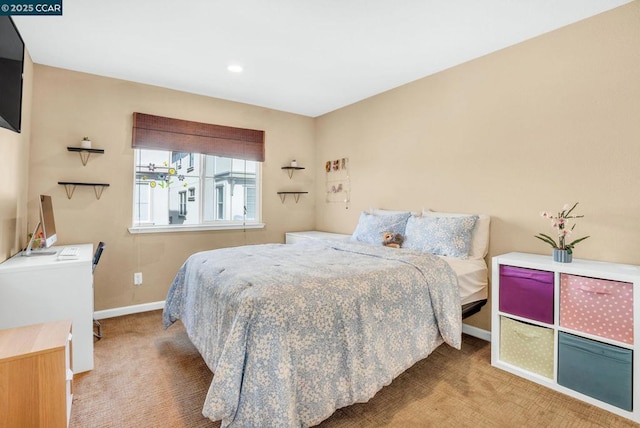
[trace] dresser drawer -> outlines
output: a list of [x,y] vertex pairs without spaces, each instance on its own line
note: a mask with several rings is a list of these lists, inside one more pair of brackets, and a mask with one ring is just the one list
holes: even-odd
[[558,361],[558,383],[571,389],[629,411],[632,411],[632,358],[634,353],[630,350],[561,332],[559,336]]
[[500,272],[499,307],[500,311],[530,319],[551,324],[554,320],[554,274],[551,272],[501,265]]
[[529,371],[546,377],[552,379],[554,371],[554,331],[551,329],[532,325],[514,320],[504,316],[499,318],[501,323],[500,329],[500,360]]
[[631,283],[599,279],[566,274],[561,274],[560,281],[560,325],[563,327],[626,343],[633,344],[633,288]]

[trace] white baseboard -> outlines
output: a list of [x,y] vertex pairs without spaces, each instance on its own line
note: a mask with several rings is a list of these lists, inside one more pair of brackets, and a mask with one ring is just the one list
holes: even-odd
[[102,319],[115,317],[132,314],[145,312],[154,310],[163,309],[166,301],[159,301],[155,302],[110,309],[104,310],[94,312],[94,319],[98,320]]
[[463,324],[462,331],[464,333],[471,336],[490,342],[491,340],[491,332],[486,330],[480,329],[480,328],[465,324]]

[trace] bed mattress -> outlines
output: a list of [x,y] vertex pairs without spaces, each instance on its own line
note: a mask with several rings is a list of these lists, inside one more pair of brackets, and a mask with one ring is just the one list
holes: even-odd
[[488,271],[486,263],[483,259],[461,259],[449,257],[440,257],[448,263],[457,275],[462,305],[481,300],[487,299],[488,293]]

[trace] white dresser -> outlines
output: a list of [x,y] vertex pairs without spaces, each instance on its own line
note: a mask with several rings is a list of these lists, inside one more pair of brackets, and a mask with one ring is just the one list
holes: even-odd
[[[0,264],[0,330],[65,319],[71,319],[73,324],[73,338],[72,357],[74,373],[93,370],[93,281],[92,266],[93,244],[73,244],[80,249],[78,259],[59,261],[56,255],[41,255],[24,257],[19,254]],[[59,251],[62,247],[51,247]]]
[[320,239],[343,240],[349,240],[352,235],[346,234],[342,234],[326,232],[318,231],[302,231],[298,232],[287,232],[285,235],[285,244],[292,244],[304,239]]

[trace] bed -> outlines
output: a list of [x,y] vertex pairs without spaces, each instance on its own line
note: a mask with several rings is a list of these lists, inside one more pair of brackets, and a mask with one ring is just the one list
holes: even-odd
[[[205,251],[191,255],[179,270],[169,290],[163,315],[164,326],[168,327],[179,319],[214,376],[203,407],[203,415],[213,420],[220,420],[222,427],[270,426],[287,427],[312,426],[329,417],[336,409],[358,402],[365,402],[401,373],[444,343],[459,350],[461,343],[462,305],[486,301],[486,280],[484,292],[474,284],[485,262],[471,256],[474,225],[467,240],[467,257],[426,253],[417,240],[409,238],[411,215],[404,219],[408,248],[395,249],[373,244],[364,239],[381,227],[388,228],[396,214],[383,215],[367,212],[367,222],[361,218],[352,238],[347,241],[325,240],[306,240],[293,245],[265,244]],[[463,280],[466,297],[461,298],[460,277],[474,280]],[[381,224],[357,230],[371,219]]]

